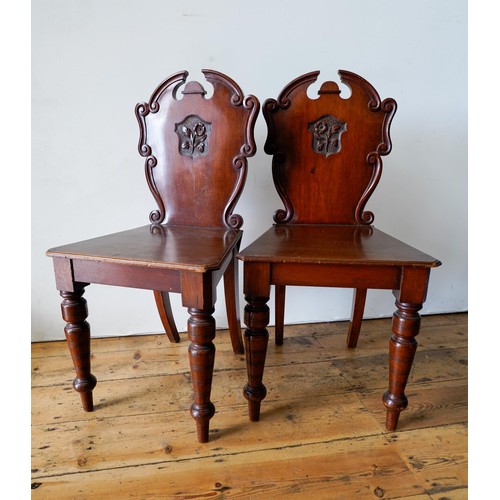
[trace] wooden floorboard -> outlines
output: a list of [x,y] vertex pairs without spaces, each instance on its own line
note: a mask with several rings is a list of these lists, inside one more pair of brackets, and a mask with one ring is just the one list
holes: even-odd
[[91,499],[296,498],[333,499],[374,498],[413,499],[464,499],[468,498],[467,397],[467,313],[423,317],[419,345],[406,393],[410,404],[401,415],[397,433],[385,431],[385,410],[381,398],[387,386],[387,361],[391,319],[364,320],[357,349],[346,349],[347,322],[285,326],[285,344],[275,347],[272,327],[264,380],[268,390],[259,422],[249,422],[242,388],[246,380],[244,356],[233,354],[227,330],[218,331],[215,342],[217,350],[212,397],[218,411],[212,418],[209,444],[197,443],[194,420],[189,415],[192,393],[185,333],[180,344],[170,344],[164,334],[97,339],[92,340],[92,370],[99,380],[94,393],[95,411],[87,414],[81,409],[79,395],[72,390],[73,368],[65,342],[32,343],[32,499]]

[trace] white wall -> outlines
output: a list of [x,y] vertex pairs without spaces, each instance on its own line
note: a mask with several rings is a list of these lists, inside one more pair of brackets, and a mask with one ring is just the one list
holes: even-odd
[[[467,310],[467,2],[463,0],[422,0],[418,2],[352,0],[282,1],[213,1],[167,2],[163,0],[33,0],[32,9],[32,340],[64,339],[59,295],[55,287],[51,260],[43,254],[50,247],[147,224],[149,212],[156,206],[144,180],[143,159],[137,152],[138,129],[134,113],[135,103],[147,100],[159,81],[183,68],[202,82],[201,67],[225,72],[262,101],[275,96],[289,80],[311,70],[321,70],[320,81],[337,79],[337,69],[353,70],[371,82],[383,97],[395,97],[399,107],[392,126],[393,152],[385,158],[382,180],[366,208],[375,212],[375,226],[443,261],[443,266],[432,271],[428,298],[422,314],[462,311]],[[151,292],[93,285],[86,290],[93,336],[157,332],[162,330]],[[260,114],[256,126],[257,155],[249,160],[248,182],[235,211],[245,217],[243,247],[271,225],[274,209],[282,207],[272,184],[269,157],[263,153],[265,122]],[[352,291],[342,289],[288,288],[286,323],[345,320],[350,313]],[[390,291],[369,291],[366,308],[366,317],[391,316],[395,306]],[[187,315],[175,294],[173,302],[179,330],[185,330]],[[221,287],[215,315],[218,327],[227,327]]]

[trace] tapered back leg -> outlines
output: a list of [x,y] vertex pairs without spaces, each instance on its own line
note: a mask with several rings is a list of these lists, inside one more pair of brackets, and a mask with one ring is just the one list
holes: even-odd
[[154,291],[154,295],[158,312],[160,316],[163,326],[168,337],[171,342],[176,343],[180,341],[180,337],[176,326],[172,311],[170,299],[168,292],[158,291]]
[[275,345],[283,345],[284,329],[284,315],[285,307],[286,285],[275,285]]
[[347,339],[347,346],[350,348],[356,348],[358,339],[361,327],[366,299],[367,289],[362,288],[358,288],[354,290],[352,310]]
[[229,330],[233,351],[236,354],[244,354],[244,348],[241,327],[239,303],[239,278],[238,262],[235,257],[239,247],[235,253],[224,274],[224,280],[225,298],[228,322]]

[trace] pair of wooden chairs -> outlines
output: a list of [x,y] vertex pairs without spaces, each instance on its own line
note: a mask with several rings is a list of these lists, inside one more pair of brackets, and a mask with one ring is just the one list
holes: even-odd
[[[355,292],[347,346],[356,347],[368,288],[392,289],[397,299],[390,342],[389,387],[382,400],[387,408],[387,429],[395,430],[400,412],[408,405],[404,391],[415,352],[420,320],[419,311],[425,299],[430,269],[441,263],[372,227],[373,213],[363,210],[382,173],[382,157],[391,151],[389,128],[397,106],[393,99],[382,100],[368,81],[348,71],[339,71],[341,81],[351,88],[351,96],[344,100],[336,83],[324,82],[316,99],[308,98],[307,88],[318,79],[319,71],[303,75],[287,85],[277,99],[268,99],[262,107],[269,131],[264,151],[273,156],[272,169],[275,186],[285,206],[274,214],[274,226],[240,253],[242,217],[233,213],[247,176],[247,158],[255,154],[254,128],[260,105],[257,97],[246,95],[230,77],[212,70],[202,70],[206,79],[213,87],[213,96],[207,99],[202,84],[187,80],[188,72],[175,73],[159,85],[148,102],[135,106],[140,129],[139,152],[145,159],[146,180],[159,208],[150,214],[150,224],[126,231],[51,249],[46,253],[53,259],[57,287],[62,297],[62,316],[66,323],[65,333],[76,372],[73,387],[80,393],[84,410],[93,411],[92,392],[97,383],[90,366],[90,330],[84,288],[91,283],[139,288],[152,290],[169,341],[179,342],[168,293],[181,293],[182,303],[188,310],[189,355],[194,395],[191,413],[196,422],[198,442],[208,442],[209,422],[216,410],[210,399],[215,352],[216,323],[213,317],[217,285],[223,276],[230,337],[235,354],[246,351],[248,382],[244,388],[251,420],[258,420],[266,389],[262,382],[268,338],[270,286],[276,285],[276,343],[282,344],[286,285],[351,287]],[[238,299],[238,258],[244,262],[245,323],[245,347],[241,335]]]

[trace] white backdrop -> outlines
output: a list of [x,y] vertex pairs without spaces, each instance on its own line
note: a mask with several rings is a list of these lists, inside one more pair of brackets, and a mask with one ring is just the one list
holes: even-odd
[[[157,208],[144,180],[143,159],[137,152],[138,128],[134,113],[135,103],[146,100],[160,81],[178,70],[188,70],[191,77],[203,83],[202,68],[214,69],[230,75],[244,90],[262,100],[276,96],[286,83],[305,72],[321,70],[318,87],[325,79],[338,81],[338,68],[359,73],[376,87],[382,98],[393,97],[399,104],[392,128],[393,152],[384,159],[384,171],[380,184],[366,207],[375,213],[375,226],[443,261],[443,265],[431,272],[430,289],[422,314],[464,311],[467,307],[467,1],[463,0],[422,0],[418,2],[352,0],[282,1],[207,1],[169,2],[162,0],[36,0],[32,2],[32,340],[64,339],[59,295],[55,287],[51,260],[43,255],[51,247],[147,224],[150,210]],[[152,292],[91,284],[86,291],[92,335],[99,336],[159,332],[162,326],[155,308]],[[270,157],[264,154],[265,123],[261,113],[256,124],[257,155],[250,159],[247,184],[236,210],[244,219],[244,247],[271,225],[274,210],[282,206],[272,184]],[[286,323],[344,320],[350,316],[352,290],[290,287],[287,294]],[[390,291],[368,291],[365,317],[391,316],[395,306]],[[177,295],[173,295],[174,314],[180,330],[185,332],[187,316]],[[227,327],[222,286],[219,293],[215,316],[219,328]]]

